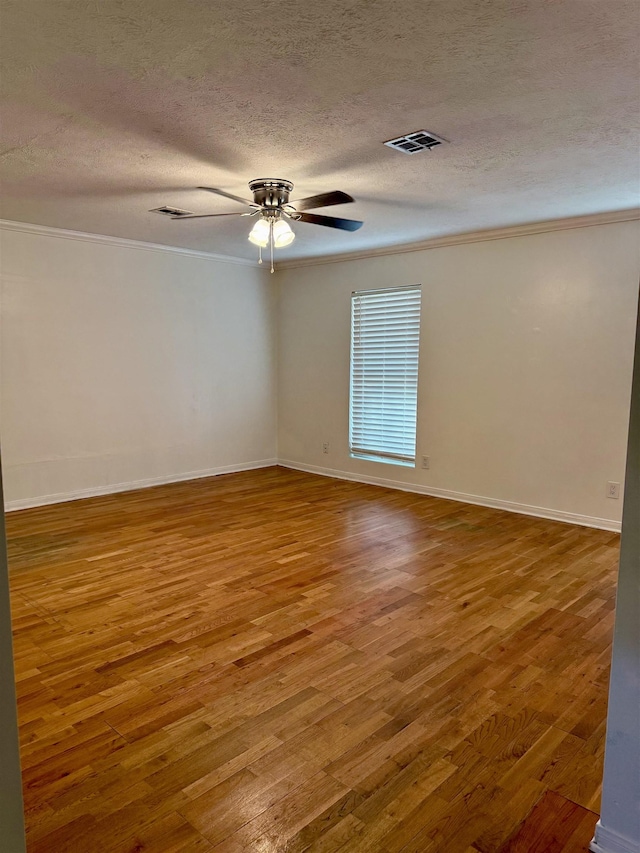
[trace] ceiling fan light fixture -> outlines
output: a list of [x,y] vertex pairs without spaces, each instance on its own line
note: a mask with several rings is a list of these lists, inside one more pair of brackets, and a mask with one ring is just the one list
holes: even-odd
[[295,238],[295,233],[284,219],[280,219],[273,225],[273,234],[274,246],[277,248],[285,247],[291,244]]
[[291,181],[275,178],[250,180],[249,187],[253,195],[253,201],[249,201],[219,188],[203,186],[198,188],[229,199],[250,208],[252,212],[196,214],[174,208],[165,207],[156,210],[175,220],[182,218],[195,219],[235,215],[257,217],[247,239],[259,248],[258,263],[262,265],[262,250],[268,248],[270,259],[270,272],[274,272],[274,250],[289,246],[294,240],[296,235],[287,220],[301,221],[308,224],[319,225],[345,231],[356,231],[363,225],[362,221],[309,213],[308,210],[353,202],[353,197],[341,191],[325,192],[290,202],[289,198],[294,185]]
[[270,227],[269,223],[266,219],[260,218],[255,224],[249,234],[248,238],[250,242],[259,247],[264,248],[269,244],[270,232]]

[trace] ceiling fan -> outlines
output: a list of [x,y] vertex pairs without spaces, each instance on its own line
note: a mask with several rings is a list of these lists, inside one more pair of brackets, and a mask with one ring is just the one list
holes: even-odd
[[249,182],[249,186],[254,198],[252,202],[217,188],[203,186],[198,188],[227,198],[251,208],[252,212],[234,213],[196,214],[176,212],[171,219],[185,219],[206,218],[220,216],[248,216],[257,218],[248,238],[253,244],[259,246],[259,263],[262,263],[262,248],[270,247],[271,272],[274,272],[273,261],[273,249],[289,245],[294,241],[295,235],[287,220],[298,221],[348,231],[356,231],[363,225],[363,221],[333,217],[304,212],[311,209],[354,202],[350,195],[340,191],[328,192],[290,202],[289,198],[294,183],[281,179],[256,179]]

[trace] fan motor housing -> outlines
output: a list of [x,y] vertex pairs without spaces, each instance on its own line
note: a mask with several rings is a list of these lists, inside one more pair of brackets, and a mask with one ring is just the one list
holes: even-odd
[[290,194],[293,189],[293,183],[287,180],[281,179],[255,179],[249,182],[249,187],[254,197],[254,202],[262,207],[271,208],[279,208],[288,203]]

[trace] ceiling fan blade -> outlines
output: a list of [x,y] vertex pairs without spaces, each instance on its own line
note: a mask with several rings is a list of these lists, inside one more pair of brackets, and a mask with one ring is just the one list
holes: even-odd
[[337,229],[348,231],[355,231],[362,227],[364,222],[360,221],[307,213],[300,213],[299,216],[295,216],[294,219],[312,224],[320,225]]
[[226,213],[204,214],[184,214],[174,215],[170,217],[173,220],[178,220],[200,218],[206,218],[222,216],[244,216],[249,214],[238,213],[234,212],[235,213]]
[[225,197],[245,205],[251,205],[253,202],[242,198],[217,188],[207,187],[201,186],[197,188],[203,190]]
[[301,211],[335,205],[354,202],[354,199],[349,195],[340,191],[333,191],[290,202],[296,209]]

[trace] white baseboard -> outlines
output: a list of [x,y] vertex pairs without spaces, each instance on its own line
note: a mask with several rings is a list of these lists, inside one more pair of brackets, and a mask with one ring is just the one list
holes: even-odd
[[596,825],[595,834],[594,838],[590,845],[589,850],[593,853],[640,853],[640,840],[636,841],[623,836],[603,825],[598,821]]
[[359,474],[286,460],[273,458],[244,463],[114,484],[29,498],[5,501],[5,511],[9,512],[80,499],[100,496],[155,486],[251,470],[278,465],[283,467],[323,476],[374,485],[517,513],[616,532],[620,532],[621,524],[613,520],[582,515],[534,506],[426,486]]
[[5,511],[7,512],[93,497],[101,496],[161,485],[198,479],[274,466],[278,464],[276,458],[207,469],[113,484],[61,493],[47,495],[30,498],[5,501]]
[[614,520],[588,516],[541,507],[534,506],[431,487],[358,474],[280,459],[277,464],[284,467],[324,476],[394,489],[503,510],[516,513],[616,532],[621,532],[621,523]]

